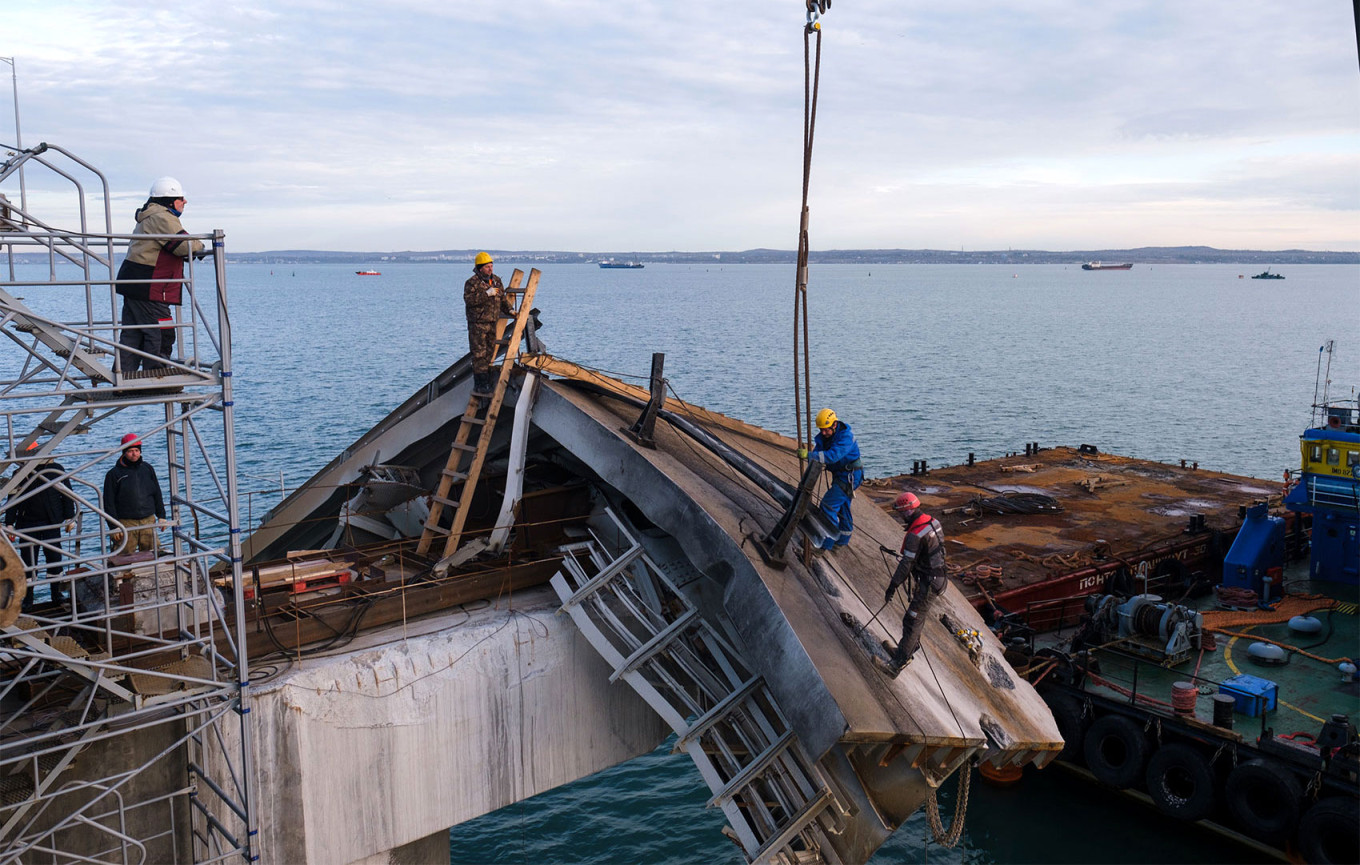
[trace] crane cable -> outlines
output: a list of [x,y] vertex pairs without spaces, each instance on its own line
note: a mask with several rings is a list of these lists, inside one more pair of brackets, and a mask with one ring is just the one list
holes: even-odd
[[[812,428],[810,386],[810,362],[807,306],[808,230],[809,213],[808,203],[820,68],[822,34],[819,19],[831,5],[831,0],[807,0],[807,22],[804,28],[804,113],[802,187],[794,311],[794,380],[796,424],[800,475],[806,467],[807,454],[812,445]],[[816,33],[815,63],[811,55],[811,35]]]

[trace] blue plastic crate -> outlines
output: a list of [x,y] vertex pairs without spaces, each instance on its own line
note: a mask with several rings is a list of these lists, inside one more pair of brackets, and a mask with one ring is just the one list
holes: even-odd
[[1278,685],[1274,682],[1246,674],[1240,674],[1222,682],[1219,692],[1233,697],[1236,712],[1252,717],[1258,717],[1267,712],[1275,710],[1277,703]]

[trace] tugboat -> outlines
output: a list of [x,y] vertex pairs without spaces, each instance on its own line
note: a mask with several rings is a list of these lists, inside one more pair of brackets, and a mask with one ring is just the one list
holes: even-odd
[[380,272],[373,270],[363,270],[359,271],[355,271],[356,275],[371,276],[379,276],[382,274]]
[[1282,280],[1286,278],[1282,275],[1277,273],[1273,273],[1268,269],[1261,273],[1252,276],[1251,279]]
[[633,261],[621,262],[611,260],[603,260],[597,263],[601,269],[640,269],[646,267],[642,263]]

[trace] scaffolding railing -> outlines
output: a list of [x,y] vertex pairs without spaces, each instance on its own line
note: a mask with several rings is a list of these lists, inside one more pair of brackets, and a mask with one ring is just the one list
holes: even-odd
[[[134,239],[170,240],[170,236],[113,233],[110,185],[97,168],[49,143],[25,150],[0,145],[10,155],[0,165],[0,334],[0,466],[0,575],[0,795],[0,864],[19,861],[251,861],[255,818],[242,590],[224,235],[221,231],[172,239],[202,241],[204,258],[185,262],[181,303],[155,325],[123,323],[120,290],[147,282],[117,279],[117,263]],[[161,486],[162,512],[149,527],[106,500],[106,475],[126,457],[121,436],[134,431]],[[25,166],[28,210],[4,194],[6,181]],[[149,328],[162,339],[139,338]]]

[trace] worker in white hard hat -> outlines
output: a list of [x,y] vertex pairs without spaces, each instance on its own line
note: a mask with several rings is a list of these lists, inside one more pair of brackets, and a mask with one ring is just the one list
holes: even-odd
[[118,354],[119,370],[124,375],[142,369],[157,369],[166,365],[159,359],[170,357],[176,339],[171,307],[181,304],[185,258],[204,254],[204,245],[196,240],[178,241],[169,236],[188,234],[179,221],[187,201],[180,181],[168,176],[159,178],[152,184],[147,202],[135,212],[136,224],[133,235],[150,235],[132,240],[117,276],[116,292],[124,297],[119,342],[124,348]]

